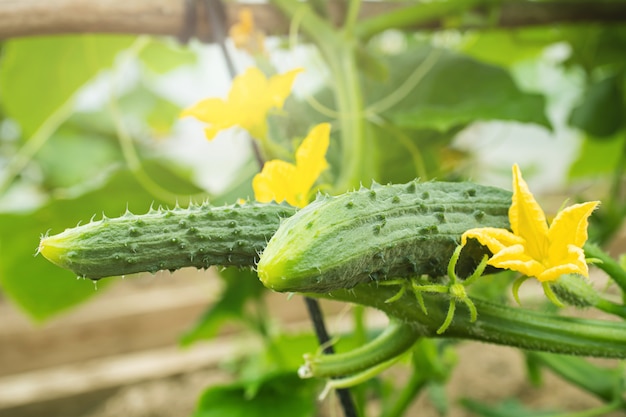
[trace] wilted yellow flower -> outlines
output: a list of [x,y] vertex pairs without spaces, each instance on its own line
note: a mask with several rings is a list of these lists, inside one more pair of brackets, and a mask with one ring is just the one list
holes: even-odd
[[265,53],[264,44],[265,38],[263,32],[255,30],[254,18],[251,9],[247,7],[245,7],[239,10],[239,21],[232,26],[229,31],[229,34],[233,41],[235,47],[245,50],[254,55],[254,54]]
[[468,238],[474,238],[487,247],[494,254],[487,264],[499,268],[517,271],[529,277],[534,277],[543,283],[557,280],[563,274],[574,273],[588,277],[588,268],[582,247],[587,239],[588,218],[600,202],[595,201],[572,205],[559,212],[548,228],[544,212],[535,200],[521,174],[519,167],[515,164],[513,168],[513,193],[512,204],[509,210],[509,217],[512,233],[506,229],[492,228],[479,228],[466,231],[461,238],[464,245]]
[[297,150],[295,157],[296,161],[295,165],[281,160],[273,160],[266,163],[261,172],[254,177],[253,186],[256,200],[262,202],[276,201],[280,202],[285,201],[289,204],[296,207],[303,207],[307,205],[310,191],[318,177],[328,166],[325,155],[329,145],[330,125],[323,122],[312,129]]
[[182,112],[180,117],[191,116],[210,125],[204,129],[207,139],[212,140],[219,131],[235,126],[238,126],[248,131],[252,137],[262,139],[266,138],[267,128],[266,116],[271,109],[281,109],[285,100],[291,92],[292,85],[296,76],[303,69],[296,69],[268,78],[256,67],[251,67],[244,73],[234,79],[231,89],[226,100],[218,98],[211,98],[203,100]]

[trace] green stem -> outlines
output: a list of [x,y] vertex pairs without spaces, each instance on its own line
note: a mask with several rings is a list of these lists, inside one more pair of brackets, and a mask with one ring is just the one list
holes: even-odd
[[605,299],[601,299],[596,303],[595,307],[600,310],[604,312],[618,316],[622,318],[626,319],[626,306],[614,303]]
[[327,384],[326,389],[338,389],[355,387],[375,377],[395,364],[400,359],[400,355],[389,360],[376,365],[356,374],[336,379],[330,379]]
[[397,320],[392,320],[386,329],[375,339],[367,344],[348,352],[328,355],[305,356],[305,363],[298,373],[303,377],[339,377],[361,372],[392,359],[408,350],[414,344],[421,332],[418,328],[410,324]]
[[344,24],[344,33],[351,35],[354,31],[354,27],[358,19],[358,15],[360,10],[361,4],[361,0],[349,0],[348,6],[348,10],[346,16]]
[[362,178],[360,173],[362,164],[365,159],[363,146],[365,131],[364,107],[356,60],[353,47],[346,44],[346,40],[337,50],[336,56],[328,60],[329,66],[333,75],[335,92],[339,114],[339,126],[341,134],[342,153],[341,158],[341,170],[334,191],[343,192],[351,188],[358,187],[362,180],[368,180],[372,178]]
[[[624,323],[566,317],[500,305],[476,299],[475,304],[478,314],[477,320],[472,323],[469,314],[456,314],[443,337],[469,339],[516,347],[529,350],[555,352],[583,356],[626,358],[626,327]],[[408,294],[392,304],[384,302],[396,293],[394,288],[371,285],[361,285],[352,289],[335,291],[330,294],[317,294],[312,296],[324,297],[371,306],[385,312],[390,316],[404,321],[420,332],[423,337],[438,337],[437,332],[445,318],[449,304],[449,297],[435,294],[422,294],[429,314],[424,314],[415,298]]]
[[598,246],[594,244],[587,243],[584,247],[585,254],[587,258],[592,258],[599,259],[601,262],[594,264],[599,268],[606,272],[616,283],[621,288],[623,292],[626,292],[626,270],[623,269],[620,264],[605,252]]

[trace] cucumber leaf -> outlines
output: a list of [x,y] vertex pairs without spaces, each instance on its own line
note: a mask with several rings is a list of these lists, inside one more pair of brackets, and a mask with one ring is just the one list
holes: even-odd
[[135,37],[127,36],[100,35],[73,35],[61,36],[11,39],[4,46],[4,54],[0,68],[0,80],[1,104],[7,116],[15,120],[20,126],[25,137],[29,137],[49,116],[69,99],[86,83],[100,71],[111,66],[118,52],[130,46]]

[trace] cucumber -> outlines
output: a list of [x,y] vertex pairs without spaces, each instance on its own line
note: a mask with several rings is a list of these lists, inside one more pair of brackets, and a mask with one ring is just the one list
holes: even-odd
[[[277,291],[302,292],[328,292],[341,288],[350,288],[361,283],[393,278],[428,276],[441,277],[445,275],[449,260],[462,235],[466,230],[477,227],[509,228],[508,211],[511,204],[511,193],[502,189],[465,182],[458,183],[413,181],[406,184],[381,186],[376,184],[370,189],[364,188],[335,197],[321,196],[315,201],[282,223],[263,252],[257,267],[258,275],[265,286]],[[455,271],[460,276],[468,276],[488,251],[473,239],[463,251]]]
[[213,208],[207,204],[193,205],[184,209],[178,207],[172,210],[154,209],[143,215],[135,215],[129,212],[119,218],[106,218],[66,230],[60,234],[41,238],[38,252],[55,264],[72,271],[80,277],[95,279],[147,271],[153,273],[159,270],[175,270],[184,267],[206,268],[213,265],[254,267],[267,242],[277,229],[282,218],[295,214],[295,208],[284,204],[245,203]]

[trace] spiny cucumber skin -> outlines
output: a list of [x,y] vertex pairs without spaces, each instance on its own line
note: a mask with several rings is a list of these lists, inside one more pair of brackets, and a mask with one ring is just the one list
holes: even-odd
[[[265,286],[277,291],[302,292],[328,292],[341,288],[350,288],[360,283],[391,278],[414,277],[424,275],[439,277],[446,275],[448,262],[464,231],[477,227],[509,228],[508,212],[511,202],[511,193],[502,189],[469,183],[425,182],[414,181],[407,184],[381,186],[377,184],[370,189],[362,189],[335,197],[321,197],[282,223],[262,254],[256,270]],[[483,256],[489,252],[474,241],[463,250],[456,272],[462,277],[470,274]]]
[[42,238],[38,251],[52,262],[75,273],[79,276],[94,279],[143,272],[172,271],[184,267],[206,268],[213,265],[253,267],[270,238],[277,229],[281,220],[294,214],[294,208],[284,204],[245,203],[231,206],[213,207],[206,204],[168,210],[154,209],[143,215],[135,215],[128,212],[119,218],[106,218],[67,230],[57,235]]

